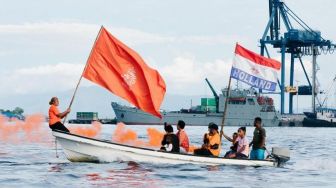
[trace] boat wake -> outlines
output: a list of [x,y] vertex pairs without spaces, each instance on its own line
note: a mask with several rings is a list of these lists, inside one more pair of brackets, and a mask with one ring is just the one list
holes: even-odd
[[299,161],[294,164],[293,167],[296,170],[302,170],[319,171],[330,171],[334,172],[334,171],[336,167],[336,159],[327,159],[315,158],[317,159],[312,159]]

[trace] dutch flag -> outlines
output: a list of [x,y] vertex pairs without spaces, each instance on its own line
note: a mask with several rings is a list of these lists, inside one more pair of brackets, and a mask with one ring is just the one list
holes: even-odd
[[235,55],[231,71],[231,78],[233,78],[243,82],[254,87],[270,91],[275,91],[277,83],[277,76],[281,66],[281,63],[273,59],[268,58],[264,57],[246,49],[238,44],[237,43],[235,51]]

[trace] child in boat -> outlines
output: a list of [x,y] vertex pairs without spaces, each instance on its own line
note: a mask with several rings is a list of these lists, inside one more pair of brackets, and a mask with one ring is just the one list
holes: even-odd
[[176,134],[179,139],[180,147],[180,151],[184,153],[188,153],[189,149],[189,139],[184,129],[185,125],[185,122],[181,120],[179,120],[177,124],[177,126],[178,132]]
[[232,154],[236,152],[237,152],[238,144],[238,133],[236,132],[233,133],[232,138],[231,138],[228,136],[224,134],[224,131],[222,134],[228,141],[232,142],[232,146],[230,147],[230,151],[226,152],[227,153],[223,156],[226,158],[228,158],[230,154]]
[[210,156],[219,156],[220,152],[220,137],[218,131],[218,125],[217,125],[214,123],[209,123],[208,130],[209,128],[209,133],[206,133],[204,136],[203,141],[204,143],[201,148],[193,150],[195,155]]
[[[178,137],[174,134],[173,128],[172,126],[167,124],[164,128],[166,132],[166,133],[163,138],[161,142],[161,146],[162,145],[160,149],[162,151],[167,151],[167,148],[169,152],[176,152],[176,153],[180,152],[179,141]],[[170,148],[171,146],[171,150]]]
[[238,130],[238,143],[237,152],[234,153],[229,155],[228,157],[230,158],[247,159],[249,154],[249,142],[245,135],[246,135],[246,127],[240,127]]
[[58,130],[66,132],[70,132],[69,131],[61,122],[61,119],[65,117],[66,115],[70,113],[70,108],[69,108],[65,111],[61,113],[60,113],[58,109],[59,101],[57,97],[52,97],[49,103],[50,106],[48,114],[49,114],[49,125],[50,129],[54,130]]

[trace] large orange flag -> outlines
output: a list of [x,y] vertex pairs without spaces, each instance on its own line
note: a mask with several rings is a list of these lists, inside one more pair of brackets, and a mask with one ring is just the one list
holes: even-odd
[[91,81],[100,85],[118,96],[123,98],[142,110],[161,118],[160,110],[160,106],[165,95],[166,87],[164,80],[157,71],[149,67],[140,56],[135,51],[128,47],[109,33],[103,26],[94,45],[83,74],[84,77]]

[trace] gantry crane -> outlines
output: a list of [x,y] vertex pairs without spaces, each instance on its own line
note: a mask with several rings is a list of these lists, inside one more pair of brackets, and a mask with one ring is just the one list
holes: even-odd
[[[321,36],[321,32],[312,29],[288,7],[285,3],[280,0],[269,0],[269,17],[270,17],[265,30],[260,41],[261,55],[265,55],[270,56],[266,45],[271,45],[275,48],[279,48],[281,55],[281,78],[280,82],[278,81],[280,88],[281,102],[281,106],[280,110],[282,115],[285,111],[284,109],[285,103],[285,54],[290,53],[290,72],[289,74],[290,78],[289,83],[291,87],[293,87],[294,81],[294,65],[295,59],[299,59],[299,61],[305,74],[309,86],[296,88],[299,95],[312,95],[312,102],[313,112],[315,112],[316,80],[316,57],[322,53],[333,53],[336,47],[330,40],[326,40]],[[302,56],[312,56],[313,61],[312,82],[310,80],[302,61]],[[293,93],[289,93],[289,113],[293,114]],[[279,27],[285,25],[286,32],[282,33]],[[300,27],[295,29],[293,23]]]

